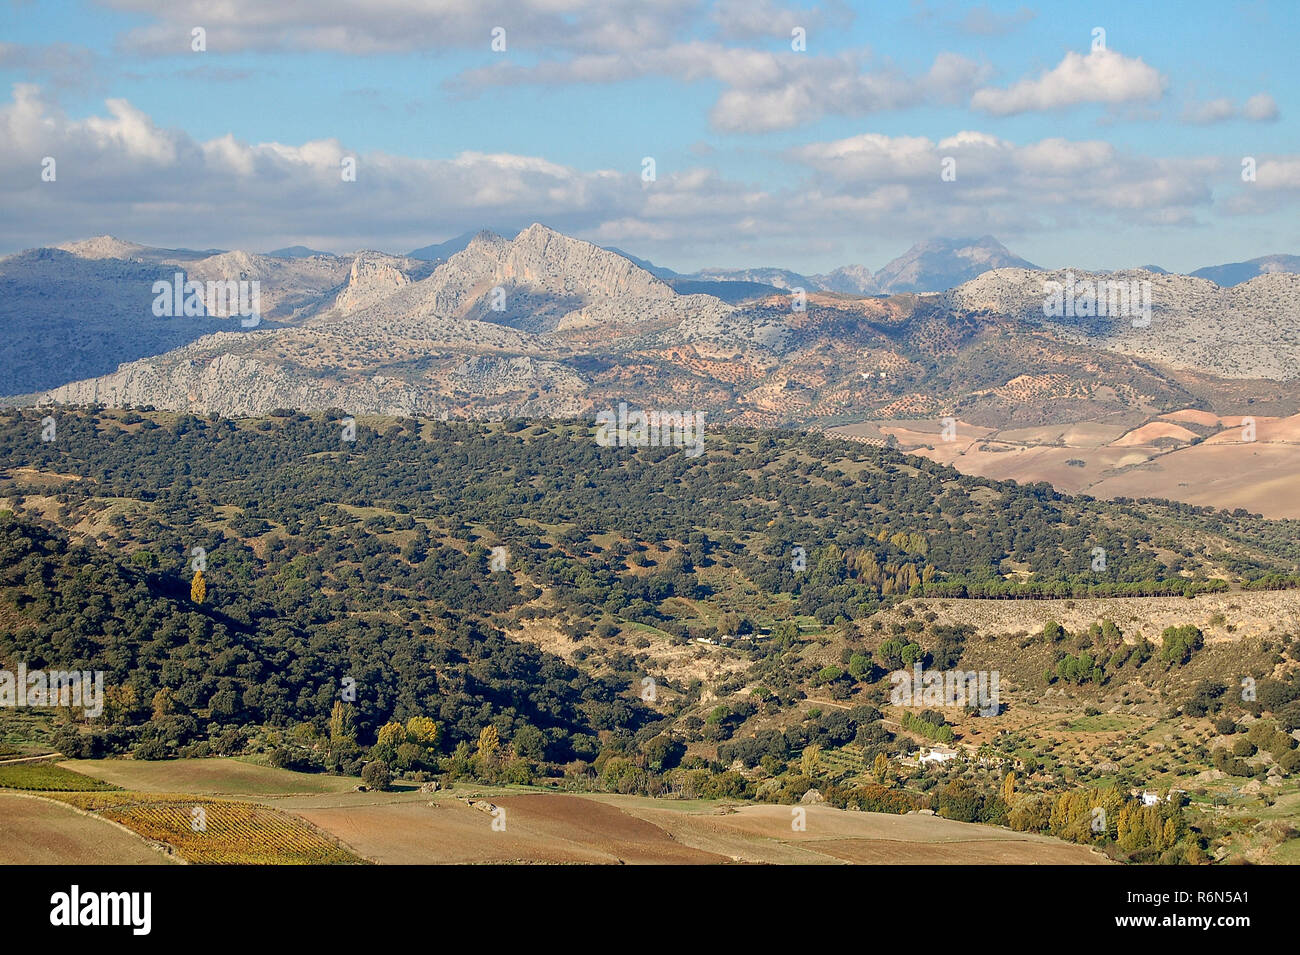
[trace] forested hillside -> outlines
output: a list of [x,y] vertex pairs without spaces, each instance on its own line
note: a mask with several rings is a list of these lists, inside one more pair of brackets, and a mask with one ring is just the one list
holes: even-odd
[[[922,659],[940,668],[958,665],[971,632],[920,621],[883,627],[874,615],[911,596],[1177,594],[1289,586],[1298,568],[1293,525],[1160,502],[1101,502],[966,476],[922,459],[815,435],[740,429],[709,431],[699,458],[672,448],[601,448],[588,423],[510,420],[496,425],[391,419],[361,420],[351,441],[337,416],[287,412],[251,421],[99,409],[57,413],[52,441],[38,411],[8,411],[0,421],[0,666],[103,669],[109,696],[104,716],[88,725],[64,721],[53,737],[65,753],[131,752],[141,758],[266,750],[281,764],[354,771],[381,754],[395,769],[528,779],[592,777],[613,788],[658,791],[673,766],[695,771],[694,791],[753,795],[754,782],[728,764],[794,759],[808,746],[861,745],[897,757],[945,720],[887,729],[868,698],[888,670]],[[801,723],[800,702],[818,694],[849,700],[853,708]],[[894,810],[923,805],[920,793],[864,791],[851,798]],[[1065,661],[1062,677],[1081,684],[1094,674],[1092,658]],[[1153,653],[1108,654],[1094,666],[1145,666]],[[844,653],[831,666],[806,649],[812,639]],[[542,626],[572,642],[562,656],[536,634]]]

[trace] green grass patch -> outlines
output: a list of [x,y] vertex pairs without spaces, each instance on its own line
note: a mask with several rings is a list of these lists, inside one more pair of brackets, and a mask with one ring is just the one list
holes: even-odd
[[30,762],[0,765],[0,788],[5,788],[38,791],[104,791],[118,788],[106,782],[64,768],[52,762]]
[[1280,844],[1269,853],[1269,861],[1276,864],[1300,865],[1300,838],[1294,838]]

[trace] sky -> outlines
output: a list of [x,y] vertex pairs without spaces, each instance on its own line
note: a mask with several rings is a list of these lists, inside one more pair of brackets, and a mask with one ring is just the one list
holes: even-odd
[[681,270],[775,266],[813,274],[851,263],[878,268],[920,239],[991,235],[1039,266],[1098,269],[1155,264],[1177,272],[1274,253],[1300,254],[1300,64],[1300,3],[1284,2],[947,3],[942,0],[790,5],[771,0],[282,0],[42,0],[0,0],[0,254],[102,234],[162,247],[271,249],[298,244],[336,253],[368,248],[400,253],[479,229],[514,230],[535,222]]

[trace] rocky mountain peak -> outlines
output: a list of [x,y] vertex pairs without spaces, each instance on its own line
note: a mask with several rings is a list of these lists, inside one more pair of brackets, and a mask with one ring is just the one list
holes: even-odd
[[105,234],[82,240],[63,243],[58,248],[83,258],[98,259],[129,259],[146,250],[145,246]]

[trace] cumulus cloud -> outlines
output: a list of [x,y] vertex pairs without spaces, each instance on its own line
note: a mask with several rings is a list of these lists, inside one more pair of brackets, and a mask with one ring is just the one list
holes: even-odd
[[[0,223],[0,241],[10,249],[95,232],[127,232],[145,241],[185,238],[206,247],[215,243],[248,245],[279,236],[328,237],[332,249],[391,243],[463,231],[467,223],[551,221],[584,226],[621,207],[638,207],[635,172],[580,171],[535,157],[465,151],[449,159],[419,159],[376,152],[359,155],[334,139],[293,144],[244,142],[230,135],[199,142],[182,131],[163,129],[125,100],[109,100],[102,115],[73,120],[52,107],[33,86],[16,86],[13,100],[0,108],[0,137],[10,145],[0,156],[0,203],[7,211]],[[57,181],[41,182],[41,162],[46,156],[56,159]],[[340,165],[345,157],[357,158],[356,182],[343,182]]]
[[486,87],[538,83],[552,84],[607,83],[656,75],[688,82],[714,80],[724,87],[709,114],[713,128],[728,132],[759,133],[796,127],[828,115],[861,116],[928,103],[953,103],[964,99],[988,74],[988,68],[956,53],[941,52],[923,74],[910,74],[888,63],[869,64],[861,52],[848,52],[831,57],[785,51],[776,52],[732,47],[710,41],[692,41],[654,50],[582,55],[528,65],[503,63],[464,72],[448,85],[452,89],[467,94]]
[[1057,66],[1037,77],[1022,79],[1006,89],[988,87],[977,90],[970,103],[973,108],[996,115],[1008,115],[1034,111],[1056,110],[1087,103],[1115,104],[1157,100],[1162,96],[1167,81],[1158,71],[1138,58],[1131,58],[1110,49],[1095,49],[1086,56],[1069,51]]
[[[1046,226],[1062,217],[1075,218],[1082,212],[1099,220],[1118,219],[1129,222],[1189,221],[1213,205],[1210,180],[1228,167],[1218,158],[1164,159],[1123,152],[1108,142],[1094,140],[1078,141],[1054,137],[1020,145],[980,131],[963,131],[938,141],[923,137],[893,137],[872,133],[790,149],[787,157],[816,171],[822,193],[853,195],[887,181],[907,188],[909,207],[934,216],[942,205],[952,215],[990,230],[1006,226],[1021,230],[1031,224]],[[941,180],[945,160],[950,160],[956,181]]]
[[1289,157],[1283,156],[1264,159],[1258,163],[1255,185],[1264,190],[1300,190],[1300,157]]
[[1232,100],[1226,97],[1222,97],[1202,102],[1190,103],[1183,109],[1182,118],[1184,122],[1196,124],[1208,124],[1223,121],[1231,118],[1236,115],[1236,107]]
[[1273,97],[1266,93],[1259,93],[1249,98],[1240,107],[1231,99],[1223,96],[1206,101],[1189,103],[1184,109],[1181,115],[1182,122],[1200,125],[1211,124],[1236,119],[1244,119],[1256,122],[1274,122],[1279,116],[1279,110]]
[[[786,186],[739,181],[705,165],[658,168],[655,182],[642,183],[639,168],[582,169],[533,155],[471,150],[433,159],[354,150],[336,139],[251,143],[229,134],[203,140],[162,126],[130,102],[114,98],[90,118],[72,118],[58,110],[32,85],[19,85],[0,111],[0,200],[0,248],[14,250],[107,232],[150,244],[264,249],[299,243],[339,251],[365,247],[400,252],[489,224],[507,228],[539,221],[579,237],[677,261],[710,259],[742,237],[748,242],[803,251],[835,241],[858,241],[864,232],[908,235],[1016,234],[1086,221],[1097,227],[1195,222],[1216,207],[1211,185],[1233,179],[1237,167],[1227,158],[1145,158],[1101,141],[1048,138],[1020,144],[980,130],[961,130],[937,139],[872,133],[800,146],[783,154],[797,174]],[[1271,189],[1270,213],[1278,210],[1278,199],[1300,201],[1300,157],[1261,159],[1255,196]],[[354,156],[358,164],[355,183],[341,180],[341,161]],[[57,159],[57,181],[41,182],[41,160]],[[943,159],[955,160],[956,182],[941,180]]]
[[829,115],[859,117],[931,103],[950,103],[964,97],[986,75],[985,67],[957,54],[940,53],[925,74],[909,74],[888,64],[867,70],[855,56],[812,59],[798,66],[783,64],[781,77],[765,83],[751,76],[735,82],[720,95],[709,115],[712,126],[721,131],[754,133],[793,128]]
[[1269,122],[1277,120],[1279,116],[1279,110],[1273,97],[1266,93],[1259,93],[1249,98],[1244,104],[1242,113],[1245,118],[1255,121],[1264,122]]

